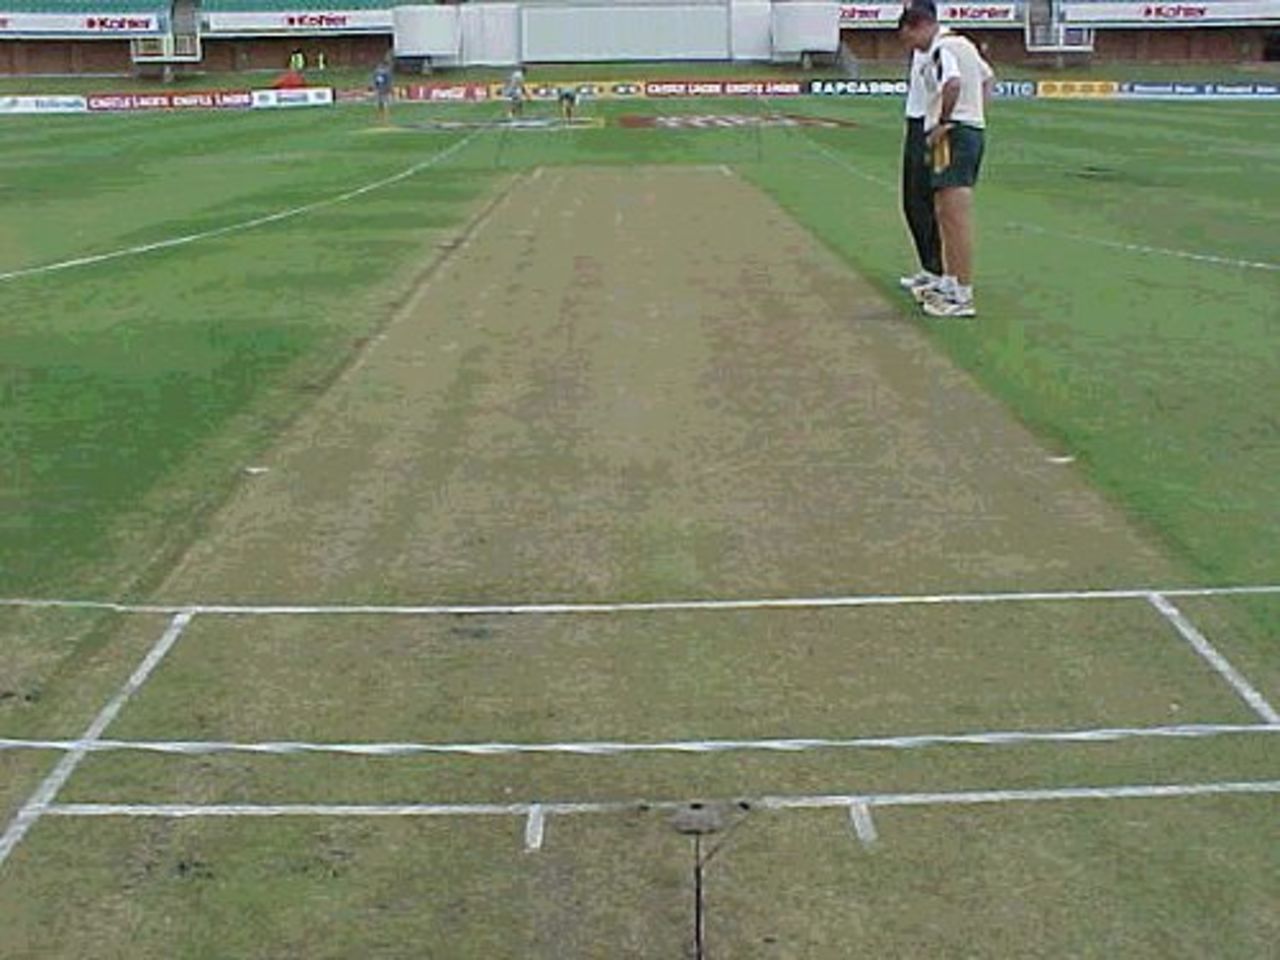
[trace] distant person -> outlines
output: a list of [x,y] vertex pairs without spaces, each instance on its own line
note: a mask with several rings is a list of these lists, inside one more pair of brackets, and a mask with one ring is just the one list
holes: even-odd
[[318,71],[323,72],[327,70],[327,58],[326,54],[322,49],[316,53],[315,62],[316,60],[316,68]]
[[925,125],[926,144],[929,149],[936,215],[942,241],[944,276],[940,282],[930,285],[922,294],[923,309],[929,316],[967,318],[976,316],[973,289],[973,192],[979,176],[985,147],[985,108],[995,76],[972,42],[956,34],[942,33],[933,6],[914,5],[902,14],[898,28],[909,46],[927,56],[926,91],[928,98]]
[[[934,194],[924,128],[927,109],[926,77],[928,57],[908,45],[909,57],[908,90],[905,105],[906,127],[903,144],[901,190],[902,209],[915,248],[920,269],[916,273],[901,277],[899,283],[906,290],[914,294],[923,292],[940,281],[943,274],[942,246],[934,208]],[[917,6],[934,8],[932,0],[918,0]],[[939,28],[940,36],[949,33],[944,26]]]
[[384,126],[389,124],[390,105],[393,92],[393,72],[391,56],[387,55],[379,62],[374,71],[372,79],[372,86],[374,93],[378,119],[380,124]]
[[558,98],[562,121],[570,124],[573,120],[579,100],[579,93],[576,87],[570,86],[559,87]]
[[525,78],[523,70],[517,66],[510,75],[504,87],[504,94],[508,103],[508,119],[514,119],[523,115],[523,104],[526,97]]
[[300,73],[306,69],[306,56],[301,48],[295,48],[291,54],[289,60],[289,69],[294,72]]

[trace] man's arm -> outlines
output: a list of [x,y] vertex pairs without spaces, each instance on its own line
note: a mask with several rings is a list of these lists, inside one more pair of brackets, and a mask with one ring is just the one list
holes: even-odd
[[942,44],[936,52],[934,67],[939,88],[938,96],[940,100],[940,106],[937,125],[929,136],[930,146],[946,131],[951,121],[951,115],[958,101],[961,90],[962,77],[958,61],[952,51]]
[[941,91],[941,111],[939,119],[939,126],[944,127],[950,124],[952,113],[959,98],[961,87],[961,81],[959,77],[955,77],[948,80],[944,85]]

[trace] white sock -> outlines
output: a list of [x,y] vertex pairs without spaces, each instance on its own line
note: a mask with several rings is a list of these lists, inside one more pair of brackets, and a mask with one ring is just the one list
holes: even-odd
[[955,277],[951,275],[944,275],[941,279],[939,286],[942,292],[948,296],[953,295],[956,290],[958,285]]

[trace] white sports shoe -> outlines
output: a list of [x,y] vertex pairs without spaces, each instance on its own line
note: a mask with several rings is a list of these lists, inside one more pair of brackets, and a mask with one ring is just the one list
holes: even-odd
[[916,302],[922,305],[932,299],[944,298],[946,294],[946,277],[930,275],[928,281],[917,286],[910,288],[910,292]]
[[953,296],[930,296],[922,300],[923,311],[928,316],[938,318],[976,318],[976,311],[972,297],[963,299]]
[[899,278],[899,284],[902,289],[909,291],[913,291],[918,288],[934,284],[941,278],[936,275],[923,270],[909,276],[903,276]]

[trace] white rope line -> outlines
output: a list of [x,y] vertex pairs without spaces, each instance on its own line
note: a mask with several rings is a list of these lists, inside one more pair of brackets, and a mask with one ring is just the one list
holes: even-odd
[[1111,240],[1067,232],[1051,231],[1037,225],[1010,221],[1006,225],[1011,229],[1039,235],[1139,254],[1165,256],[1195,262],[1245,269],[1280,272],[1280,263],[1239,259],[1210,254]]
[[666,753],[695,754],[734,752],[765,752],[792,753],[836,749],[879,749],[906,750],[942,746],[996,746],[1047,743],[1099,743],[1153,739],[1202,739],[1226,736],[1280,733],[1280,721],[1266,724],[1205,724],[1042,731],[1006,731],[851,738],[789,738],[646,741],[414,743],[410,742],[330,743],[283,741],[247,742],[215,741],[57,740],[0,739],[0,750],[33,750],[83,752],[134,752],[167,755],[204,756],[222,754],[273,755],[277,756],[322,755],[373,757],[407,757],[432,755],[503,756],[546,754],[601,756]]
[[462,149],[486,128],[481,128],[427,158],[391,175],[327,198],[205,231],[42,265],[0,272],[0,282],[4,282],[71,269],[183,246],[283,221],[343,203],[399,182],[434,166]]
[[1233,689],[1267,724],[1280,724],[1280,714],[1268,701],[1212,644],[1196,627],[1176,605],[1160,594],[1151,594],[1148,599],[1151,605],[1169,622],[1182,637]]
[[[55,804],[48,807],[46,815],[69,817],[145,817],[174,818],[227,817],[272,818],[298,816],[351,817],[425,817],[508,816],[530,818],[539,810],[542,816],[679,810],[688,807],[689,801],[630,800],[583,802],[370,805],[352,804],[150,804],[94,803]],[[998,804],[1059,801],[1175,798],[1230,795],[1260,795],[1280,793],[1280,780],[1168,784],[918,793],[767,796],[733,801],[746,808],[776,811],[852,808],[856,803],[867,808]]]
[[50,598],[0,598],[0,607],[89,609],[128,614],[170,614],[186,611],[196,614],[220,616],[381,615],[412,616],[565,615],[586,614],[846,608],[862,607],[1109,600],[1147,600],[1153,593],[1168,597],[1198,597],[1264,595],[1280,595],[1280,584],[1213,587],[1189,587],[1010,592],[751,598],[736,599],[531,603],[501,604],[374,605],[370,604],[263,604],[199,603],[165,604]]
[[0,867],[38,820],[47,812],[59,792],[105,730],[115,719],[128,701],[141,687],[183,633],[192,618],[189,612],[175,614],[164,632],[129,678],[97,715],[73,748],[69,750],[41,783],[8,825],[0,839]]
[[797,128],[795,132],[812,148],[832,162],[865,181],[888,188],[895,186],[889,180],[863,170],[850,162],[843,156],[831,150],[801,131]]
[[[1040,226],[1016,221],[1007,221],[1005,225],[1008,229],[1133,253],[1170,257],[1189,261],[1235,268],[1280,272],[1280,263],[1232,258],[1223,256],[1141,244],[1116,241],[1074,233],[1049,230]],[[891,188],[896,186],[887,179],[868,172],[851,163],[847,159],[816,141],[806,134],[797,130],[797,134],[814,150],[845,170],[864,180],[882,187]]]

